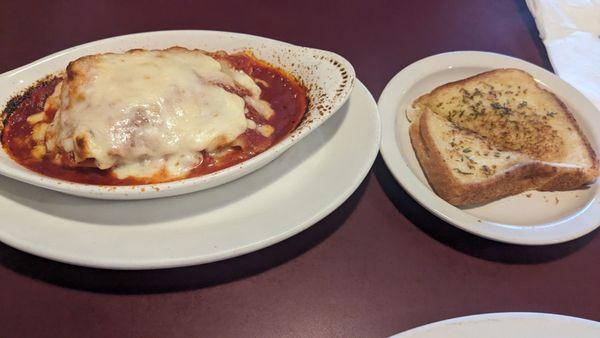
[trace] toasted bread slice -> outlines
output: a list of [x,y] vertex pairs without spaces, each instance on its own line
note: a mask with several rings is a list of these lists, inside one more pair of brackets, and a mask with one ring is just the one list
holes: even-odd
[[553,94],[539,86],[530,74],[516,69],[498,69],[438,87],[430,93],[422,96],[413,103],[414,107],[422,111],[426,108],[462,129],[473,132],[482,137],[492,146],[500,150],[516,152],[542,164],[557,168],[556,174],[542,185],[529,187],[529,189],[548,190],[567,190],[579,188],[594,181],[598,175],[598,160],[589,142],[564,104]]
[[420,116],[410,127],[410,138],[421,166],[431,186],[438,195],[450,203],[457,206],[470,206],[489,202],[504,197],[543,186],[557,174],[559,167],[539,162],[524,154],[512,151],[504,151],[494,146],[486,139],[470,131],[462,129],[426,108]]

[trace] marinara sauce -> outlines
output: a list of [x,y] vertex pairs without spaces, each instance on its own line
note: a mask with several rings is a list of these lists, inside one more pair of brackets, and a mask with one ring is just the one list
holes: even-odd
[[[302,120],[307,110],[308,101],[305,88],[295,79],[284,71],[259,60],[250,53],[229,54],[215,53],[213,57],[227,60],[234,68],[246,72],[257,84],[261,89],[261,99],[269,103],[275,114],[268,120],[248,106],[246,117],[260,125],[267,124],[274,128],[273,133],[267,137],[253,129],[248,129],[238,138],[246,147],[233,146],[216,158],[202,151],[203,161],[184,177],[166,178],[164,173],[147,178],[128,177],[122,180],[113,175],[110,169],[102,170],[95,167],[72,167],[55,164],[49,156],[44,156],[41,160],[33,157],[31,152],[35,144],[32,138],[33,126],[26,120],[29,116],[43,111],[46,99],[53,93],[54,89],[61,81],[61,77],[51,77],[39,82],[22,94],[12,99],[4,109],[5,120],[1,138],[3,148],[14,160],[29,169],[47,176],[74,182],[98,185],[130,185],[156,183],[208,174],[235,165],[259,154],[278,142],[294,130]],[[46,111],[49,121],[53,119],[53,112]]]

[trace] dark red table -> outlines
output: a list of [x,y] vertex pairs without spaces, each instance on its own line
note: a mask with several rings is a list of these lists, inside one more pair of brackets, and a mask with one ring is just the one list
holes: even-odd
[[[542,247],[522,247],[498,243],[473,236],[444,223],[423,209],[396,183],[379,157],[370,175],[346,203],[322,221],[298,235],[272,247],[238,258],[202,266],[154,271],[113,271],[84,268],[44,260],[0,244],[0,337],[89,337],[302,336],[384,336],[441,319],[485,312],[508,311],[531,311],[552,312],[600,320],[600,242],[598,231],[568,243]],[[551,68],[533,21],[523,1],[422,1],[264,1],[253,3],[242,1],[38,1],[0,1],[0,73],[65,48],[106,37],[135,32],[170,29],[210,29],[249,33],[338,52],[353,62],[359,77],[377,98],[388,80],[402,68],[419,59],[437,53],[456,50],[483,50],[507,54]]]

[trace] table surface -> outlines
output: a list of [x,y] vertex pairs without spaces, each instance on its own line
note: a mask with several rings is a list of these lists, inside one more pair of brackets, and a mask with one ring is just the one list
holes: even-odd
[[[127,336],[132,337],[255,336],[384,336],[442,319],[487,312],[512,311],[550,312],[600,320],[600,239],[597,231],[577,240],[553,246],[523,247],[498,243],[473,236],[443,222],[422,208],[397,184],[379,156],[367,178],[347,202],[322,221],[307,230],[279,244],[242,257],[206,265],[155,271],[113,271],[78,267],[42,259],[0,244],[0,336],[23,337]],[[345,56],[355,67],[359,77],[377,99],[389,79],[407,65],[426,56],[453,50],[486,50],[511,55],[542,66],[551,67],[532,18],[523,1],[438,1],[434,0],[376,1],[232,1],[69,1],[18,1],[0,2],[0,73],[54,52],[89,41],[134,32],[173,29],[203,29],[233,31],[264,36],[306,46],[330,50]]]

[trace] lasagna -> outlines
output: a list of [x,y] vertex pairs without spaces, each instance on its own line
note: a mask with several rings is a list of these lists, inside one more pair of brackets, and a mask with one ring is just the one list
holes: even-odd
[[64,73],[43,80],[9,102],[3,112],[2,145],[11,157],[29,169],[53,177],[81,183],[109,185],[123,185],[157,183],[207,174],[239,163],[264,151],[293,131],[301,121],[307,109],[307,100],[305,88],[290,74],[256,58],[250,51],[231,54],[173,47],[163,50],[131,50],[121,54],[111,53],[85,56],[70,63]]

